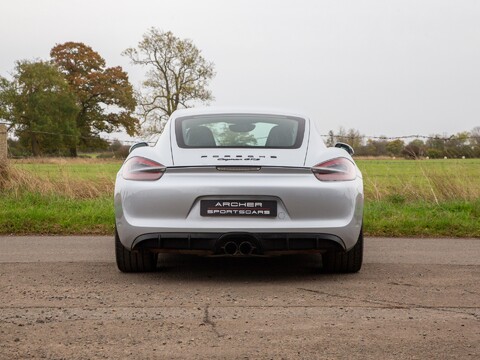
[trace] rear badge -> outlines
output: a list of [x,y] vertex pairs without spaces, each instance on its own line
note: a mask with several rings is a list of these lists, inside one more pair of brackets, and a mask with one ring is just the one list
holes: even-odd
[[242,217],[277,217],[277,201],[247,200],[201,200],[200,205],[200,212],[201,216],[216,216],[223,217],[221,216]]

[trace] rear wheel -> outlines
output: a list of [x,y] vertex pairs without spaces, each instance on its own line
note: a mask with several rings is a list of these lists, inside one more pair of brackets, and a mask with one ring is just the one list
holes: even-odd
[[125,248],[120,241],[117,231],[115,229],[115,247],[116,261],[118,269],[123,272],[152,272],[156,270],[157,260],[158,255],[154,253],[149,252],[142,249],[130,251]]
[[354,247],[350,250],[346,252],[329,252],[322,255],[323,269],[328,272],[337,273],[353,273],[358,272],[361,268],[363,260],[363,230],[361,230],[357,242]]

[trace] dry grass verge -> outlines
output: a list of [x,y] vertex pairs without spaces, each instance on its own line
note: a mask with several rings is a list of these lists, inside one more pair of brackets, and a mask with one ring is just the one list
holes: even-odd
[[397,203],[423,201],[436,204],[447,201],[475,201],[480,199],[480,161],[476,160],[454,161],[443,162],[425,161],[360,161],[359,165],[364,175],[365,198],[370,201],[392,201]]
[[[62,172],[60,176],[56,177],[36,176],[30,171],[16,167],[7,164],[0,167],[0,189],[15,196],[20,196],[26,193],[34,193],[43,196],[50,196],[54,195],[72,199],[92,199],[107,195],[113,195],[114,179],[110,176],[106,175],[97,177],[94,181],[87,181],[84,179],[76,178],[67,172]],[[59,162],[53,162],[53,164],[62,164]],[[52,164],[52,162],[47,163]]]

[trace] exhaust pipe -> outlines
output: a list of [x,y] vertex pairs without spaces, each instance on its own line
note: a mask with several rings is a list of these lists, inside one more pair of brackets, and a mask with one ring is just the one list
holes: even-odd
[[251,255],[253,251],[253,246],[250,242],[246,241],[245,241],[241,243],[239,247],[239,252],[243,255]]
[[238,247],[236,243],[231,241],[227,243],[226,243],[224,247],[224,252],[229,255],[234,255],[237,253],[238,249]]

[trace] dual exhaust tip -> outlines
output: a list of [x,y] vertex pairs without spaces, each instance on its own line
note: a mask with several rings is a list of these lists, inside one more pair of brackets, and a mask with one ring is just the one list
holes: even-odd
[[238,244],[234,241],[230,241],[225,244],[224,249],[225,254],[230,255],[251,255],[255,249],[255,246],[249,241],[244,241]]

